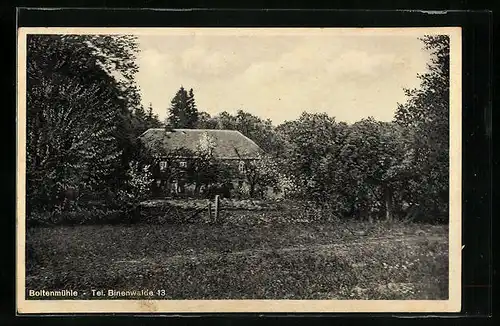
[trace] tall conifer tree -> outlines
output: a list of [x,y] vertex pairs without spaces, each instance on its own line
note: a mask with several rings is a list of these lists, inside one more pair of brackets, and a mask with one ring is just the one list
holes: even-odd
[[195,128],[198,118],[198,113],[195,102],[194,98],[194,94],[192,88],[188,93],[182,85],[171,101],[171,104],[168,110],[169,111],[168,120],[168,125],[173,128]]

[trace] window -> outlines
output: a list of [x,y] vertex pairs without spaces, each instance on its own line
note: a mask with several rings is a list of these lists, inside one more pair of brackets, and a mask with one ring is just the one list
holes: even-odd
[[245,171],[245,163],[244,161],[240,161],[239,164],[238,168],[240,173],[244,173]]
[[160,171],[162,171],[166,170],[166,169],[168,165],[166,161],[160,161]]
[[184,168],[188,167],[187,166],[187,162],[185,161],[180,161],[179,163],[179,167]]

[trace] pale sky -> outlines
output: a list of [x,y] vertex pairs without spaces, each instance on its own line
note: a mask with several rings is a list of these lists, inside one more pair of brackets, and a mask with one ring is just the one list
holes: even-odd
[[397,104],[405,101],[404,88],[412,88],[420,85],[416,74],[425,72],[429,56],[422,48],[422,43],[415,33],[393,35],[387,34],[345,34],[317,33],[287,33],[282,35],[254,34],[205,34],[185,33],[165,35],[139,35],[139,44],[141,51],[138,57],[139,71],[136,78],[142,93],[142,99],[145,107],[151,102],[155,111],[163,121],[166,116],[166,112],[172,98],[182,84],[186,89],[193,88],[198,109],[213,115],[223,111],[235,113],[239,108],[263,118],[270,118],[276,125],[286,120],[296,119],[303,111],[314,112],[325,112],[339,121],[354,122],[369,116],[384,121],[392,120]]

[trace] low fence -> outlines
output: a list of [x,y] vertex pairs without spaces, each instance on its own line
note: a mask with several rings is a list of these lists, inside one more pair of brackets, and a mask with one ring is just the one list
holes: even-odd
[[240,200],[220,198],[217,194],[212,200],[206,199],[186,199],[182,200],[176,199],[161,199],[145,201],[141,203],[140,208],[141,221],[161,224],[166,223],[218,223],[224,221],[229,214],[225,214],[225,212],[233,211],[275,211],[281,209],[277,203],[254,200]]
[[216,223],[219,221],[220,211],[220,199],[218,195],[212,200],[154,200],[141,203],[140,208],[141,221],[146,222],[156,222],[161,224],[166,223],[193,223],[197,222]]

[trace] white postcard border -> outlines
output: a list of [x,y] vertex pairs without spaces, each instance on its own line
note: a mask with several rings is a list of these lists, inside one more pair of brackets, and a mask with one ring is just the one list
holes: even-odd
[[[461,233],[462,206],[461,202],[462,186],[462,149],[461,100],[462,96],[461,31],[460,27],[384,28],[64,28],[45,27],[45,28],[18,28],[17,122],[17,137],[16,228],[17,232],[16,275],[17,312],[21,314],[28,313],[179,313],[208,313],[253,312],[265,313],[288,312],[294,313],[309,312],[325,313],[330,312],[389,312],[393,313],[418,312],[426,313],[457,312],[461,311]],[[173,35],[186,34],[207,35],[262,34],[285,35],[304,35],[310,33],[328,33],[333,36],[344,35],[429,35],[446,34],[450,36],[450,182],[449,190],[450,198],[449,241],[449,300],[443,300],[25,300],[25,244],[26,228],[25,221],[26,149],[26,35],[31,34],[123,34],[146,35]]]

